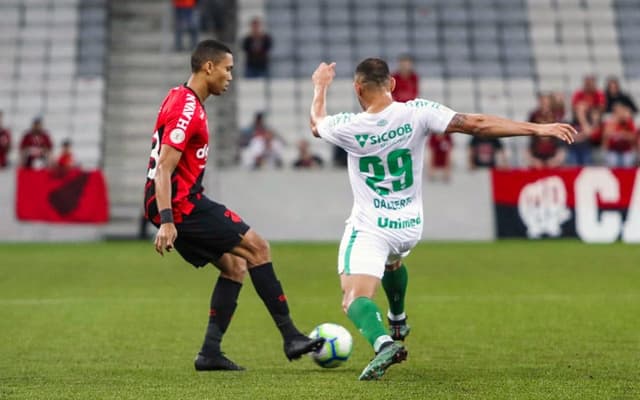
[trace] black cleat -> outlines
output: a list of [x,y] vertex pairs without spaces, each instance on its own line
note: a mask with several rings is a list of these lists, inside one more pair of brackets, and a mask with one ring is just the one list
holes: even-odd
[[205,356],[201,354],[198,354],[194,361],[194,366],[197,371],[214,371],[218,370],[235,371],[243,371],[244,368],[236,364],[232,361],[225,357],[223,353],[216,353],[215,355],[209,356]]
[[284,351],[286,356],[290,361],[294,359],[298,359],[304,354],[319,350],[323,345],[326,339],[321,337],[313,339],[303,335],[300,335],[284,343]]

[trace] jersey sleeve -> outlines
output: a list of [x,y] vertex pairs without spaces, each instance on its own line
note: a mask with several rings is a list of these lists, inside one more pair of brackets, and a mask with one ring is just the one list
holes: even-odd
[[174,100],[167,102],[161,111],[164,124],[164,129],[161,142],[164,145],[168,145],[184,153],[186,145],[196,129],[197,124],[194,117],[195,111],[197,109],[195,96],[191,93],[179,92]]
[[356,149],[355,145],[354,136],[350,129],[350,123],[356,114],[350,113],[340,113],[324,118],[317,128],[319,134],[321,138],[348,151]]
[[434,133],[444,133],[456,112],[449,108],[439,103],[433,101],[422,99],[416,99],[406,103],[407,105],[416,109],[418,120],[425,134]]

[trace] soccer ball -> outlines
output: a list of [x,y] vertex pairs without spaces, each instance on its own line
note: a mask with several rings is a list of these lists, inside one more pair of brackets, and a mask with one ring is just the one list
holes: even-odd
[[326,339],[324,345],[318,350],[311,353],[312,359],[320,366],[324,368],[333,368],[337,367],[347,360],[351,353],[353,345],[352,338],[348,330],[341,326],[333,323],[323,323],[315,328],[309,336],[315,338],[321,337]]

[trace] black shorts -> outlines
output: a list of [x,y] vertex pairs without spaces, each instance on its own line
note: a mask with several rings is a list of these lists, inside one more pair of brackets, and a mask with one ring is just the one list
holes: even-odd
[[185,260],[196,267],[202,267],[210,262],[214,263],[221,258],[223,254],[228,252],[240,243],[242,237],[250,228],[236,213],[230,210],[225,206],[203,196],[198,200],[194,201],[195,207],[191,214],[183,216],[183,221],[176,224],[178,235],[174,247]]

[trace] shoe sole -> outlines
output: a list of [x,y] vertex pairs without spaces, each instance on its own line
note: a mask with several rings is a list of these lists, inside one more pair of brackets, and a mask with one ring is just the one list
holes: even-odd
[[305,347],[298,352],[293,354],[286,354],[289,361],[292,361],[301,358],[305,354],[319,350],[323,346],[325,342],[325,338],[318,338],[312,341]]
[[195,370],[199,372],[216,371],[224,371],[237,372],[241,372],[245,370],[244,368],[236,369],[220,368],[216,367],[212,368],[202,367],[197,367],[196,365]]
[[377,380],[381,378],[389,367],[394,364],[400,363],[406,360],[408,353],[407,348],[402,348],[394,354],[388,361],[376,367],[369,370],[358,379],[361,380],[368,381],[373,380]]

